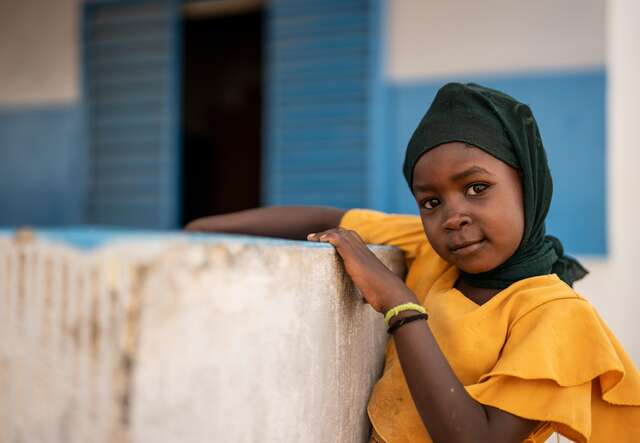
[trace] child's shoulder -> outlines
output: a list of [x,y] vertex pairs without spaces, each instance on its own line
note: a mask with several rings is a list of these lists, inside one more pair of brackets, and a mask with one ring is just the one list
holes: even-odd
[[349,228],[354,227],[358,227],[362,225],[377,225],[387,229],[396,229],[400,226],[406,229],[410,229],[422,231],[422,223],[420,217],[416,215],[387,213],[370,209],[351,209],[346,211],[340,223],[340,226]]
[[420,217],[414,215],[400,214],[389,214],[378,211],[366,209],[351,209],[345,213],[339,227],[357,232],[366,243],[387,245],[399,247],[406,255],[407,259],[413,259],[418,254],[420,249],[427,241]]
[[[514,299],[519,299],[509,312],[510,320],[500,359],[492,373],[513,375],[526,379],[552,379],[562,386],[568,386],[581,384],[606,371],[621,366],[619,359],[619,347],[615,339],[589,302],[570,287],[559,280],[555,282],[551,275],[531,278],[540,280],[521,284],[520,292],[514,292]],[[593,355],[598,355],[597,363],[593,361]]]
[[540,320],[544,317],[544,322],[555,322],[586,317],[593,318],[595,314],[592,306],[589,302],[571,287],[561,280],[554,274],[524,279],[512,285],[510,297],[511,319],[511,327],[526,317],[533,317]]

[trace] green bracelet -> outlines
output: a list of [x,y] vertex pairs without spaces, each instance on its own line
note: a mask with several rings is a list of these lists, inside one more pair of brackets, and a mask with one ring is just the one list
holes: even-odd
[[426,315],[426,309],[422,306],[415,303],[405,303],[396,306],[388,310],[384,318],[386,326],[388,327],[390,320],[401,312],[408,310],[413,310]]

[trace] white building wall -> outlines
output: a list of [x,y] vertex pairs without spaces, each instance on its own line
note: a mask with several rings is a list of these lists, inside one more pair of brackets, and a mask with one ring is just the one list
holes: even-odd
[[79,76],[78,49],[79,45],[78,24],[79,7],[78,0],[58,0],[52,1],[30,0],[0,0],[0,106],[53,103],[65,103],[75,101],[79,98]]
[[462,0],[443,1],[429,0],[390,0],[388,4],[388,65],[386,71],[390,80],[407,80],[463,74],[570,69],[603,66],[605,58],[605,22],[604,18],[605,0],[540,0],[533,2],[521,2],[509,0],[488,0],[484,1]]

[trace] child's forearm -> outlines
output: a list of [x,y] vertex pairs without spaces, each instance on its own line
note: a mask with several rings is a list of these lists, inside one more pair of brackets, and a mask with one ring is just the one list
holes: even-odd
[[441,351],[426,322],[416,321],[403,326],[395,332],[394,338],[401,365],[416,407],[434,442],[472,442],[476,441],[513,442],[523,441],[535,426],[536,422],[523,419],[498,409],[483,405],[475,401],[467,392],[455,375]]
[[333,228],[338,226],[342,217],[346,211],[338,208],[314,206],[273,206],[253,209],[232,213],[201,218],[191,222],[184,228],[189,231],[238,233],[243,234],[284,238],[301,240],[306,239],[307,234]]

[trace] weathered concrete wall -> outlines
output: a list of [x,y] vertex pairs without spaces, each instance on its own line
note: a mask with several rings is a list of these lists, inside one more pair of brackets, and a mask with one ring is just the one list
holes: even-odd
[[[152,238],[128,235],[87,251],[49,241],[0,237],[0,442],[289,442],[364,442],[370,431],[365,410],[371,388],[381,370],[386,335],[381,317],[365,304],[345,274],[332,246],[296,242],[280,242],[219,237],[156,236]],[[396,272],[402,273],[401,254],[394,249],[375,247],[374,251]]]

